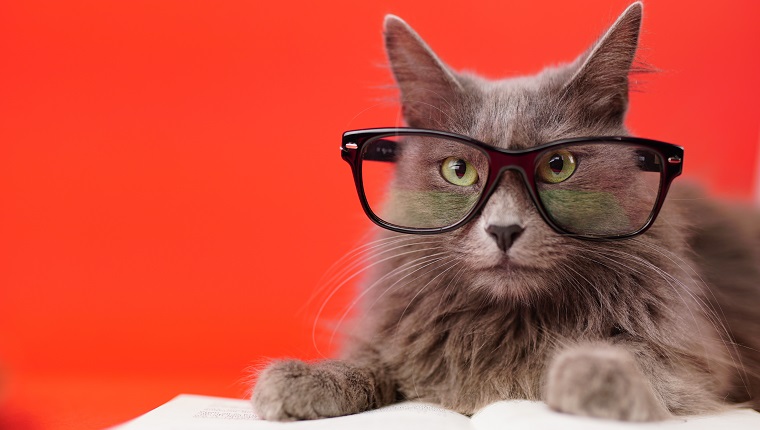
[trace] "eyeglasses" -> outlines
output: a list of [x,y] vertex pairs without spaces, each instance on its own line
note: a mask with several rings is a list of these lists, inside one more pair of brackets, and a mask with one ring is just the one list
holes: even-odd
[[468,137],[442,131],[405,128],[382,128],[350,131],[343,133],[341,156],[351,166],[357,191],[364,210],[371,220],[382,227],[397,232],[423,234],[443,233],[459,228],[475,217],[487,202],[503,172],[514,169],[521,176],[535,206],[547,224],[559,233],[585,239],[621,239],[641,234],[651,226],[662,205],[671,181],[682,172],[683,148],[655,140],[630,137],[589,137],[566,139],[523,150],[507,150],[496,148]]

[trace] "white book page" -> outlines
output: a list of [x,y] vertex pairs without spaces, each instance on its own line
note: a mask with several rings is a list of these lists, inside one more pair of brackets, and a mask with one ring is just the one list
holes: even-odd
[[472,425],[477,430],[596,430],[704,430],[726,429],[735,430],[760,430],[760,413],[747,409],[734,410],[718,414],[704,416],[680,417],[668,421],[651,423],[631,423],[574,416],[560,413],[551,410],[542,402],[522,400],[514,400],[497,402],[487,406],[472,416]]
[[129,422],[115,428],[112,430],[236,430],[240,429],[257,430],[271,429],[290,430],[357,430],[417,430],[426,428],[440,430],[470,430],[470,418],[434,405],[416,402],[406,402],[354,415],[319,420],[282,423],[260,420],[253,412],[249,401],[245,400],[183,394],[155,409]]

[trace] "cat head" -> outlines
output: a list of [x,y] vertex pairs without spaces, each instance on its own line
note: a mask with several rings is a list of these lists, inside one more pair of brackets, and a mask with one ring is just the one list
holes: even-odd
[[643,8],[642,3],[633,3],[617,20],[597,42],[570,64],[546,69],[536,76],[489,81],[468,73],[457,73],[440,60],[416,32],[400,18],[390,15],[385,18],[385,45],[392,70],[400,91],[404,117],[409,126],[455,131],[504,148],[528,147],[565,137],[612,134],[624,132],[623,123],[628,104],[628,78],[637,48]]
[[[410,127],[442,130],[468,136],[496,147],[507,149],[522,149],[561,139],[583,136],[627,135],[624,120],[628,106],[629,78],[637,49],[643,6],[637,2],[628,7],[598,41],[571,63],[546,69],[534,76],[490,81],[472,74],[455,72],[439,58],[413,29],[398,17],[387,16],[385,22],[385,43],[392,71],[399,88],[404,119]],[[521,177],[514,170],[503,173],[496,189],[476,218],[456,231],[431,237],[473,271],[472,284],[496,296],[532,296],[546,292],[550,285],[568,277],[582,276],[584,265],[592,267],[606,249],[641,248],[641,240],[660,242],[670,240],[662,229],[652,227],[644,239],[609,242],[584,242],[558,234],[547,225],[536,209]],[[411,176],[396,179],[402,181],[414,181]],[[557,278],[552,281],[551,271],[558,271]]]

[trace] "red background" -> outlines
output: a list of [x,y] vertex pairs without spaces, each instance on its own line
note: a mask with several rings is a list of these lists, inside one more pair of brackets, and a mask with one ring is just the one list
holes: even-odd
[[[325,294],[306,304],[329,265],[359,243],[370,225],[360,210],[347,165],[338,158],[339,137],[343,130],[397,124],[398,112],[382,47],[382,15],[393,12],[407,19],[449,65],[494,77],[531,73],[581,54],[627,5],[629,0],[426,2],[394,1],[295,2],[144,0],[136,1],[0,2],[0,406],[0,427],[63,428],[100,428],[135,416],[182,392],[235,396],[245,393],[246,368],[274,356],[319,357],[312,341],[312,322]],[[663,72],[648,76],[633,96],[629,124],[635,134],[685,145],[687,178],[701,182],[713,193],[749,201],[755,193],[760,109],[760,3],[751,0],[710,2],[652,0],[646,3],[641,58]],[[329,305],[326,316],[334,316],[350,293],[346,288]],[[329,354],[328,339],[317,331],[316,343]]]

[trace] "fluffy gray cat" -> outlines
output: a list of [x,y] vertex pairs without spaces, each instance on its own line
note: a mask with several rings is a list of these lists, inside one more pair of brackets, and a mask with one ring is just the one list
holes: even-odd
[[[584,241],[557,233],[542,219],[517,173],[507,170],[478,216],[458,230],[436,235],[405,235],[383,230],[371,246],[377,257],[362,294],[362,309],[347,336],[342,358],[309,363],[295,360],[273,362],[260,373],[251,398],[256,412],[267,420],[315,419],[356,413],[406,399],[426,400],[469,415],[487,404],[504,399],[541,399],[555,410],[574,414],[632,421],[662,420],[674,415],[709,413],[743,401],[760,408],[760,216],[720,205],[693,190],[675,185],[652,228],[636,238],[610,241]],[[547,69],[535,76],[492,81],[449,69],[408,25],[393,15],[385,19],[385,45],[400,91],[404,117],[409,126],[455,132],[501,148],[520,149],[568,137],[627,135],[624,119],[628,104],[629,78],[638,42],[643,5],[633,3],[592,47],[572,63]],[[518,230],[500,229],[517,224]]]

